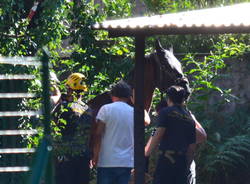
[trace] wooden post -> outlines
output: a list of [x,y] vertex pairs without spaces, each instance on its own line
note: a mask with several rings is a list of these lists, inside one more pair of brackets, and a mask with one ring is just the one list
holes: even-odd
[[145,182],[144,174],[145,172],[145,166],[144,149],[145,143],[144,136],[145,138],[144,125],[144,63],[145,37],[143,36],[137,35],[135,38],[135,61],[136,59],[135,66],[135,98],[134,119],[134,143],[135,149],[134,153],[135,179],[135,184],[144,184]]

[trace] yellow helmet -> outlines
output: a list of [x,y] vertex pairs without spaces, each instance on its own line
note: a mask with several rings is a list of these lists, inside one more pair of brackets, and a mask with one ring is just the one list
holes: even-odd
[[86,86],[84,81],[86,78],[83,74],[79,73],[73,73],[67,78],[66,85],[68,85],[71,89],[76,90],[80,90],[87,91],[87,86]]

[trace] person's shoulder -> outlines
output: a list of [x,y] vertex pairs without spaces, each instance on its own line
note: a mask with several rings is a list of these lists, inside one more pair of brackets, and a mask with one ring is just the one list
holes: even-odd
[[100,107],[100,110],[113,108],[114,104],[112,103],[107,103],[109,104],[105,104]]
[[160,113],[165,113],[163,114],[168,113],[175,111],[175,109],[172,105],[171,107],[165,107],[160,110]]
[[125,110],[126,108],[128,112],[134,112],[134,107],[126,103],[125,104]]
[[132,106],[125,102],[117,102],[115,103],[114,104],[114,105],[120,108],[132,110],[134,109],[133,106]]
[[112,103],[108,103],[103,105],[102,107],[106,107],[106,108],[110,107],[115,106],[115,103],[113,101]]

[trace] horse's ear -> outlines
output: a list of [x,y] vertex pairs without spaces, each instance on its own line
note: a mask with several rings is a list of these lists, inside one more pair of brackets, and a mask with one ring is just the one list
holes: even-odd
[[161,45],[160,41],[157,39],[155,43],[156,51],[159,52],[164,51],[164,49]]
[[170,46],[169,50],[173,55],[174,52],[173,45],[171,45],[171,48]]

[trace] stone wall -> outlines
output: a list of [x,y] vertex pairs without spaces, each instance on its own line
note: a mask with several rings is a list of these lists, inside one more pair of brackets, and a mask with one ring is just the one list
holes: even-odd
[[[235,96],[237,98],[231,98],[231,103],[228,104],[224,106],[222,110],[224,111],[224,110],[228,112],[234,112],[236,108],[244,106],[244,107],[248,107],[250,104],[250,59],[246,57],[241,57],[243,58],[233,59],[226,61],[227,66],[221,73],[223,77],[217,81],[217,85],[222,88],[225,89],[232,89],[231,94]],[[210,100],[214,101],[219,99],[217,98],[222,98],[218,95],[215,95],[216,96]]]

